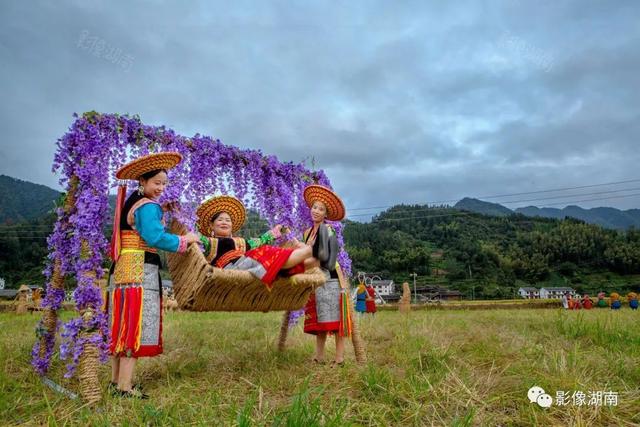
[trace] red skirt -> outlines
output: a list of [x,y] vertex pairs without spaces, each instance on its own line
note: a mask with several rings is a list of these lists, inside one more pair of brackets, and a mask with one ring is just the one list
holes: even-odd
[[341,319],[341,307],[340,286],[337,280],[332,279],[319,288],[312,292],[305,308],[304,333],[315,334],[326,332],[331,333],[336,333],[340,331]]
[[[147,326],[159,328],[158,340],[156,344],[149,345],[141,344],[142,331],[143,325],[143,288],[139,286],[129,286],[127,287],[118,287],[114,289],[111,301],[112,319],[111,332],[110,353],[115,356],[124,357],[150,357],[162,354],[163,350],[162,345],[162,312],[161,307],[159,313],[160,321],[159,325],[153,325]],[[163,306],[160,302],[159,307]]]
[[294,248],[282,248],[268,245],[264,245],[246,252],[245,256],[258,262],[262,267],[263,271],[257,272],[252,271],[252,273],[256,274],[265,285],[270,289],[273,282],[294,250]]
[[375,313],[376,311],[376,306],[375,301],[366,301],[366,312],[369,313]]

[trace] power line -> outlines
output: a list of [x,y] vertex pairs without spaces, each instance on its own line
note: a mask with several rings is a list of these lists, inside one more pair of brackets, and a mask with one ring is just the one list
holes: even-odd
[[[599,187],[601,186],[616,185],[635,182],[640,182],[640,179],[632,179],[634,180],[629,180],[605,183],[571,187],[567,187],[552,189],[507,194],[487,196],[478,196],[477,199],[491,199],[495,198],[516,196],[520,195],[535,194],[579,189]],[[386,206],[380,206],[356,208],[349,208],[348,211],[354,211],[376,209],[383,209],[395,206],[396,205],[390,205]],[[456,202],[460,200],[460,198],[454,199],[436,201],[421,203],[416,204],[434,204]]]
[[0,236],[0,240],[45,240],[48,238],[46,237],[27,237],[23,236],[23,237],[14,236],[14,237],[9,236],[9,237],[4,236]]
[[[402,220],[421,219],[435,218],[439,217],[456,216],[460,216],[478,214],[480,213],[475,212],[468,212],[463,211],[459,212],[454,212],[446,214],[431,215],[423,216],[411,216],[390,218],[376,219],[375,222],[392,221]],[[640,193],[635,193],[633,194],[607,197],[605,198],[599,198],[580,200],[573,202],[578,202],[595,201],[611,199],[616,198],[620,198],[640,196]],[[568,202],[562,202],[554,204],[557,205],[565,204]]]
[[[575,203],[593,201],[607,200],[609,199],[622,198],[638,196],[640,195],[640,193],[635,193],[631,194],[625,195],[606,197],[604,198],[586,199],[582,200],[570,201],[571,203]],[[565,204],[568,202],[561,202],[563,203],[559,203],[549,204],[550,206],[557,205]]]
[[[626,191],[631,191],[640,190],[640,187],[623,189],[589,193],[585,193],[569,195],[555,196],[544,198],[531,199],[507,201],[502,201],[494,202],[492,203],[505,204],[515,204],[536,201],[549,200],[553,200],[570,197],[569,198],[595,195],[619,193]],[[429,210],[433,208],[425,207],[426,208],[410,209],[398,209],[393,212],[413,212]],[[584,201],[601,200],[599,199],[590,199],[588,200],[567,200],[567,201],[558,203],[558,204],[573,203]],[[374,213],[367,213],[365,214],[361,214],[349,215],[349,217],[368,216],[376,214]],[[547,204],[551,206],[555,204]]]
[[[640,179],[629,180],[580,186],[533,191],[498,195],[476,197],[479,199],[486,199],[531,194],[537,194],[578,189],[590,188],[636,182],[640,182]],[[0,237],[3,234],[13,234],[19,232],[21,236],[25,233],[38,234],[44,232],[47,236],[53,232],[53,227],[44,225],[36,225],[29,227],[24,227],[20,225],[0,225]],[[640,187],[612,190],[590,193],[554,196],[542,198],[506,201],[499,201],[494,203],[511,204],[522,203],[535,201],[552,200],[569,197],[571,198],[595,195],[619,193],[626,191],[631,191],[640,190]],[[547,204],[547,206],[554,206],[569,203],[574,203],[604,200],[618,198],[633,197],[640,193],[635,193],[626,195],[578,200],[571,200],[555,203]],[[424,211],[430,211],[434,209],[427,206],[426,208],[410,209],[397,209],[391,214],[404,213],[412,213]],[[348,209],[352,211],[389,208],[398,205],[389,205],[387,206],[367,207]],[[431,202],[427,202],[424,204],[436,204],[457,201],[460,199],[451,199]],[[376,214],[376,212],[348,215],[349,218],[364,216],[371,216]],[[246,233],[253,233],[255,229],[247,229]],[[42,238],[37,236],[29,236],[33,239]],[[410,219],[412,216],[398,219]],[[454,214],[440,215],[443,216],[450,216]],[[436,217],[432,215],[428,217]]]

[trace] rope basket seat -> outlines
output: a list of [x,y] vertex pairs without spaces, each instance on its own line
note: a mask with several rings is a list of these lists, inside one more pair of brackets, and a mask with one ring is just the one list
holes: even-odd
[[[199,248],[192,244],[184,254],[171,253],[167,255],[168,266],[173,282],[173,290],[180,309],[192,311],[239,311],[248,312],[293,311],[304,307],[312,291],[326,281],[324,274],[318,268],[290,277],[280,277],[274,283],[271,291],[267,290],[264,284],[249,272],[240,270],[226,270],[213,267],[206,260]],[[172,233],[182,235],[186,233],[186,226],[173,219],[170,229]]]

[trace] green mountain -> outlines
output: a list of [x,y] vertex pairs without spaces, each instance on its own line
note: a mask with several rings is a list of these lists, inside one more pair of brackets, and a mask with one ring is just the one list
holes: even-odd
[[454,205],[454,209],[462,210],[495,216],[508,216],[513,214],[513,211],[499,204],[495,203],[487,202],[477,199],[465,197]]
[[539,208],[532,206],[516,209],[515,212],[530,216],[554,218],[560,219],[570,217],[582,220],[588,223],[600,225],[607,228],[618,229],[627,229],[631,227],[640,228],[640,209],[621,210],[608,207],[602,207],[587,209],[582,208],[578,206],[572,205],[562,209],[552,208]]
[[[467,198],[454,207],[396,206],[375,216],[370,223],[345,221],[345,242],[353,263],[353,271],[381,272],[381,276],[400,282],[410,279],[410,274],[416,272],[418,284],[441,284],[479,298],[510,298],[521,285],[571,286],[580,292],[640,290],[640,231],[627,226],[636,225],[640,210],[621,211],[611,208],[584,209],[573,207],[557,210],[525,208],[526,214],[511,211],[500,205]],[[42,281],[41,272],[46,254],[46,240],[55,219],[51,211],[61,193],[46,187],[0,175],[0,194],[4,195],[0,239],[0,277],[4,277],[10,286],[17,286],[23,281],[38,283]],[[242,232],[246,236],[256,237],[266,231],[268,225],[254,212],[249,212],[249,219]],[[602,226],[575,219],[582,215],[591,215],[590,220],[603,222]],[[547,218],[543,216],[557,216],[565,219]]]
[[412,280],[409,275],[414,272],[418,275],[418,284],[443,284],[468,295],[472,293],[481,298],[511,298],[520,286],[572,286],[579,292],[593,293],[600,290],[624,292],[640,288],[640,231],[633,229],[626,231],[608,229],[571,218],[561,220],[513,214],[509,216],[486,215],[450,208],[405,205],[394,207],[374,217],[371,223],[346,222],[345,241],[352,260],[354,271],[381,272],[381,276],[400,282]]
[[591,224],[596,224],[606,228],[624,230],[631,227],[640,228],[640,209],[634,209],[624,210],[608,207],[602,207],[586,209],[573,205],[568,206],[562,209],[554,208],[539,208],[534,206],[530,206],[513,210],[496,203],[492,203],[472,198],[464,198],[454,205],[454,209],[461,210],[494,216],[507,216],[515,214],[520,214],[531,217],[539,217],[560,219],[569,218],[573,218],[581,220]]
[[0,199],[2,202],[0,205],[0,224],[8,224],[37,219],[52,211],[55,207],[56,200],[59,199],[62,193],[45,186],[24,181],[4,175],[0,175]]

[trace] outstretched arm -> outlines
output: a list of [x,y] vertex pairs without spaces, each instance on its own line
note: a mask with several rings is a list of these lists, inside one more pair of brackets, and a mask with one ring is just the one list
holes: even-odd
[[249,249],[254,249],[261,246],[273,243],[275,240],[281,236],[281,230],[282,226],[277,225],[262,235],[258,238],[252,238],[246,240]]
[[188,241],[186,236],[180,236],[166,232],[162,223],[162,210],[160,206],[154,203],[148,203],[138,208],[134,213],[135,221],[135,227],[146,244],[154,248],[170,252],[182,252],[186,251]]

